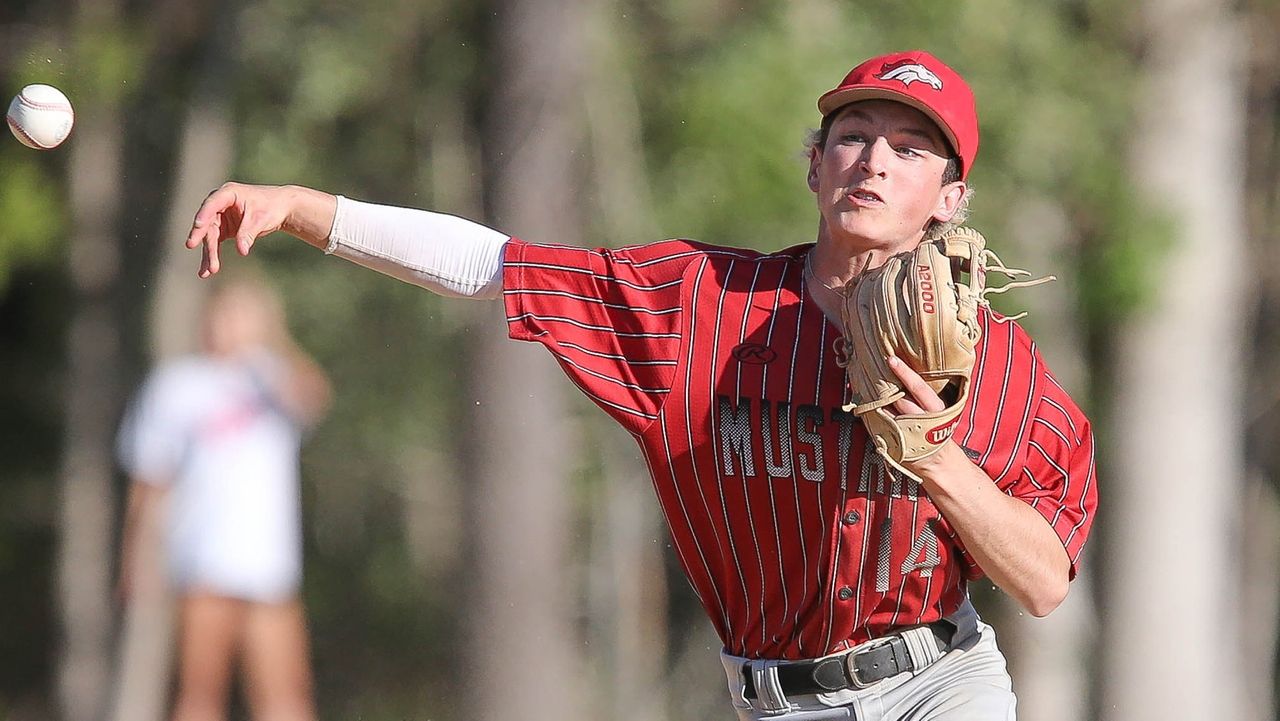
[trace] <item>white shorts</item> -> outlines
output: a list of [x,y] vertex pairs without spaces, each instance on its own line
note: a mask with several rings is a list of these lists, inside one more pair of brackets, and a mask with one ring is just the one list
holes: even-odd
[[296,564],[280,563],[247,563],[205,558],[201,559],[176,557],[170,560],[170,573],[176,593],[183,594],[199,591],[208,592],[221,596],[259,603],[277,603],[289,600],[298,594],[302,574]]

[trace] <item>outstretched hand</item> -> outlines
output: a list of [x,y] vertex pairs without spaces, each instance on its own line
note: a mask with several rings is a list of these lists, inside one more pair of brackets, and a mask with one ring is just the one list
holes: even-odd
[[208,195],[195,215],[185,246],[191,250],[201,246],[202,254],[198,276],[205,279],[219,271],[221,265],[219,252],[222,241],[234,239],[237,251],[243,256],[247,256],[258,238],[281,229],[289,211],[285,188],[272,186],[253,186],[236,183],[227,183]]

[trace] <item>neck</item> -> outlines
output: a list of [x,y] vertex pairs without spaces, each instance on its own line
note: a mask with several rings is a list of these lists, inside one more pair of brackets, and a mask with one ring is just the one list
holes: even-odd
[[843,237],[832,236],[824,221],[820,226],[814,249],[809,252],[812,277],[828,288],[839,288],[864,270],[881,266],[890,256],[916,248],[923,238],[923,231],[912,237],[897,243],[886,243],[853,236]]
[[843,288],[844,282],[837,279],[827,279],[815,271],[815,256],[818,250],[817,245],[805,255],[805,273],[806,285],[812,298],[830,321],[838,326],[842,323],[843,306],[846,298]]
[[815,246],[808,252],[805,263],[810,295],[833,323],[840,326],[844,300],[844,286],[856,276],[866,270],[880,266],[891,256],[915,247],[922,238],[924,233],[899,247],[879,247],[864,239],[849,239],[843,243],[831,237],[822,223]]
[[883,264],[893,253],[885,250],[877,249],[870,249],[854,252],[846,252],[818,242],[809,252],[810,275],[822,285],[828,288],[841,288],[856,276],[866,270]]

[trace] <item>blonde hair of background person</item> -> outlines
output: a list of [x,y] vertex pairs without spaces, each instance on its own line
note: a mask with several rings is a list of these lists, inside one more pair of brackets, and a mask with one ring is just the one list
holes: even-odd
[[219,285],[210,295],[201,318],[201,351],[162,363],[153,370],[131,406],[119,435],[120,458],[131,479],[120,561],[120,593],[126,601],[145,584],[159,582],[146,574],[142,544],[153,538],[164,538],[168,573],[179,601],[179,669],[173,721],[212,721],[226,718],[233,668],[240,662],[246,694],[255,718],[276,721],[315,719],[305,617],[298,595],[301,572],[298,454],[303,430],[323,416],[331,395],[324,371],[291,340],[279,296],[262,282],[242,278]]

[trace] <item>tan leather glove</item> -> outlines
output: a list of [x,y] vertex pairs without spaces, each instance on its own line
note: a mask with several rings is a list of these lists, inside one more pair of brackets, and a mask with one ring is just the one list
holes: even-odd
[[[883,265],[858,274],[844,288],[842,356],[853,401],[845,408],[854,412],[864,423],[880,455],[909,477],[916,478],[903,464],[921,460],[938,451],[951,436],[968,399],[976,347],[981,335],[977,306],[986,305],[985,293],[1052,280],[1021,281],[990,289],[984,286],[988,267],[1016,277],[1027,272],[1007,268],[985,246],[983,235],[968,227],[957,227],[940,239],[921,243],[915,250],[892,256]],[[899,358],[923,377],[947,405],[943,410],[920,414],[897,414],[891,405],[906,394],[886,359],[891,355]]]

